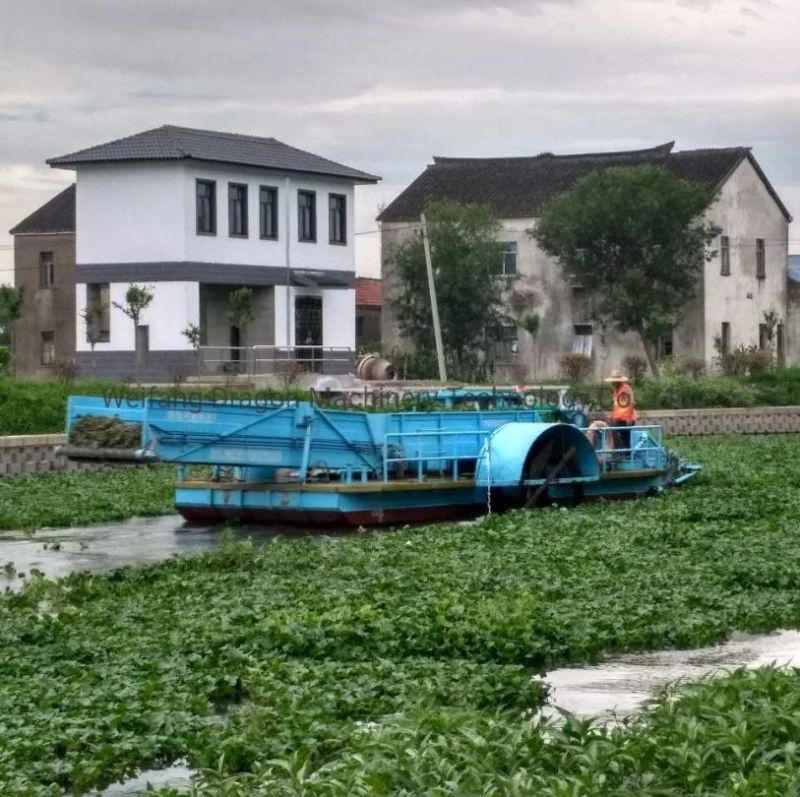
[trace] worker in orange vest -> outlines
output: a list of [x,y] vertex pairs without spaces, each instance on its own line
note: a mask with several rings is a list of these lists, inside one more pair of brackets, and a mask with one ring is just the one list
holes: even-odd
[[635,425],[637,420],[634,391],[628,382],[628,378],[620,369],[614,369],[605,381],[613,386],[613,400],[610,421],[610,425],[621,430],[614,433],[618,442],[617,448],[630,449],[630,427]]

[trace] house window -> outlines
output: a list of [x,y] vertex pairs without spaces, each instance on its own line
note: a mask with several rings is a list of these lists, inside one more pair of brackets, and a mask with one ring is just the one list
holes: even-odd
[[196,232],[200,235],[216,235],[216,183],[213,181],[197,179],[196,184]]
[[53,286],[54,282],[54,258],[52,252],[41,252],[39,260],[39,287],[42,289],[47,289]]
[[516,324],[505,324],[500,327],[498,338],[495,342],[494,347],[495,360],[500,363],[514,361],[518,352],[518,328]]
[[500,273],[504,276],[512,276],[517,274],[517,242],[503,242],[502,265],[502,269]]
[[769,329],[767,325],[763,323],[759,323],[758,329],[759,351],[767,351],[770,347],[770,340]]
[[720,347],[720,353],[725,355],[730,353],[731,343],[731,331],[729,322],[721,322]]
[[278,195],[277,188],[264,186],[261,185],[259,195],[259,213],[260,235],[260,239],[278,240]]
[[246,184],[233,183],[229,183],[229,237],[248,237],[248,204],[247,200],[248,188]]
[[329,194],[329,242],[332,244],[346,244],[347,240],[346,229],[346,196],[337,194]]
[[720,239],[720,274],[724,276],[729,276],[731,272],[730,269],[730,240],[728,235],[722,235]]
[[572,353],[585,355],[591,357],[593,348],[593,329],[591,324],[577,324],[573,326]]
[[765,256],[765,243],[764,239],[756,239],[756,277],[759,279],[765,279],[766,275]]
[[50,366],[54,364],[55,360],[55,350],[54,331],[43,331],[41,334],[41,356],[40,360],[42,366]]
[[86,316],[87,330],[87,342],[91,343],[94,336],[94,343],[110,341],[110,300],[109,283],[93,283],[87,285],[87,312]]
[[672,333],[668,335],[659,337],[656,344],[657,356],[660,359],[672,357],[674,352],[673,339]]
[[305,242],[316,242],[316,194],[312,191],[298,190],[298,228],[299,240]]

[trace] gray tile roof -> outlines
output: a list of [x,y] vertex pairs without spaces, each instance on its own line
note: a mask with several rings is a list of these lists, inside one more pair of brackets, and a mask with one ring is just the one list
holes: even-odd
[[11,235],[64,232],[75,233],[75,184],[72,184],[28,216],[9,231]]
[[165,125],[164,126],[48,160],[49,166],[70,168],[84,164],[132,161],[173,160],[191,159],[339,177],[363,183],[375,183],[381,178],[290,146],[275,139]]
[[750,160],[784,214],[790,219],[790,214],[769,182],[749,149],[745,147],[673,151],[674,141],[650,149],[605,153],[595,153],[561,156],[545,153],[532,157],[484,158],[455,158],[435,157],[434,162],[395,199],[377,218],[383,222],[404,222],[417,221],[427,200],[436,199],[488,205],[499,218],[535,218],[545,201],[557,194],[567,190],[580,178],[591,172],[609,167],[645,164],[663,165],[683,178],[704,183],[717,189],[745,157]]

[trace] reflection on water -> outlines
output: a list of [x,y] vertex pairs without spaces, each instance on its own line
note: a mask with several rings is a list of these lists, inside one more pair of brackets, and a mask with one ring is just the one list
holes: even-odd
[[[20,589],[25,580],[20,573],[28,577],[34,569],[53,579],[77,571],[103,573],[120,567],[161,561],[175,554],[193,555],[219,546],[223,541],[222,527],[187,525],[178,514],[151,518],[134,518],[118,522],[66,529],[40,530],[33,537],[12,533],[0,537],[0,588]],[[244,540],[250,538],[256,545],[266,542],[280,534],[303,535],[309,533],[295,528],[232,526],[233,539]]]
[[190,787],[192,772],[185,761],[177,761],[172,766],[162,769],[154,769],[141,772],[136,776],[121,783],[114,784],[99,792],[94,792],[99,797],[121,797],[131,795],[140,795],[155,792],[161,789],[169,788],[180,791],[187,791]]
[[762,635],[735,634],[726,642],[715,646],[690,650],[673,650],[643,654],[633,654],[616,657],[595,666],[556,669],[548,673],[544,678],[551,688],[549,703],[543,714],[553,716],[557,715],[554,706],[581,716],[595,716],[605,719],[624,716],[632,713],[661,687],[676,680],[698,680],[704,676],[742,667],[754,668],[771,664],[800,666],[800,631],[782,631],[774,634]]

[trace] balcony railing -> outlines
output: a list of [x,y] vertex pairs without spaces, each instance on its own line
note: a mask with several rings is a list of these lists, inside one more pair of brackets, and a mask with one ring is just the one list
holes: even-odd
[[257,345],[245,347],[200,346],[198,364],[199,376],[241,375],[250,376],[275,375],[283,377],[297,377],[307,373],[334,375],[353,373],[355,369],[355,351],[347,347]]

